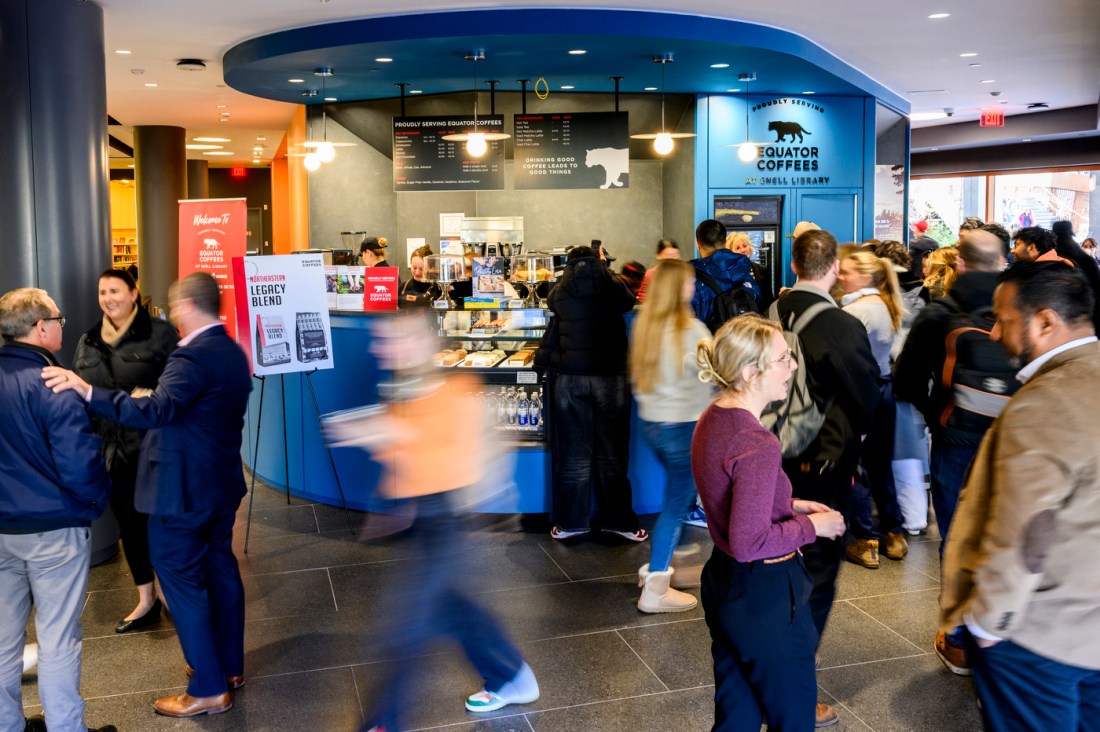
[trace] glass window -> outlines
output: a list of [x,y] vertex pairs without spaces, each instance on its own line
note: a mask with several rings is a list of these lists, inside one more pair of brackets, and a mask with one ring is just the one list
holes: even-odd
[[1089,236],[1095,237],[1095,229],[1090,220],[1092,200],[1097,197],[1097,173],[1093,171],[1067,171],[1062,172],[1030,173],[992,176],[994,186],[993,207],[993,220],[1004,226],[1011,232],[1026,226],[1040,226],[1049,229],[1054,221],[1067,220],[1071,222],[1078,242]]
[[910,183],[909,208],[910,223],[925,219],[929,225],[926,235],[932,237],[943,247],[957,243],[959,226],[967,217],[976,216],[985,220],[986,176],[980,176],[913,179]]

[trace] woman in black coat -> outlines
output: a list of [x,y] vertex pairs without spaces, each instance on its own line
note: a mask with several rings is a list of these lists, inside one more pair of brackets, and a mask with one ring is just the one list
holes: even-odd
[[[137,388],[155,389],[168,357],[179,341],[179,333],[168,322],[153,318],[139,305],[140,295],[133,278],[124,270],[108,270],[99,277],[99,304],[104,314],[101,322],[82,336],[77,347],[73,371],[93,386],[131,391]],[[123,633],[154,625],[159,619],[163,605],[155,595],[153,570],[150,563],[147,533],[148,516],[135,510],[134,497],[141,431],[100,420],[95,427],[102,440],[102,450],[112,482],[111,505],[117,519],[128,565],[139,593],[139,605],[116,625],[116,632]]]

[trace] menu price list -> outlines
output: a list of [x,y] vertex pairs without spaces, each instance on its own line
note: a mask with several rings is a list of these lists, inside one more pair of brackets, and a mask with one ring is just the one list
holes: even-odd
[[[393,122],[393,187],[396,192],[474,190],[502,190],[504,186],[504,141],[489,141],[487,153],[479,158],[468,155],[464,142],[443,140],[444,136],[468,131],[474,128],[474,118],[440,117],[396,117]],[[503,117],[478,118],[477,129],[486,132],[500,132],[503,128]]]
[[523,114],[514,115],[515,189],[592,189],[624,188],[629,186],[629,141],[627,112],[595,113]]

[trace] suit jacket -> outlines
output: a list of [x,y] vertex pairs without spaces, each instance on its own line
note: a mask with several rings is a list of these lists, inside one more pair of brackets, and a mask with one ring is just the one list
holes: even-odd
[[1100,343],[1090,343],[1056,354],[1017,392],[984,437],[963,487],[944,552],[941,600],[942,626],[953,627],[968,613],[981,628],[1044,657],[1081,668],[1100,669],[1100,577],[1095,564],[1100,551],[1100,457],[1097,452],[1097,415],[1100,409]]
[[148,430],[141,443],[134,507],[147,514],[176,515],[227,507],[236,508],[246,491],[240,456],[245,413],[252,384],[246,355],[221,327],[202,332],[187,345],[177,348],[169,357],[153,396],[135,399],[122,391],[93,388],[88,410],[93,414],[130,427]]

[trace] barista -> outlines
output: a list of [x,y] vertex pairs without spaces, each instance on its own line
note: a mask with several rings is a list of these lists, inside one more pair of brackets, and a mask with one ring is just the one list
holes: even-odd
[[385,259],[387,242],[385,238],[372,236],[364,239],[360,246],[360,252],[359,254],[361,266],[372,267],[386,267],[391,266]]
[[424,245],[413,252],[410,257],[410,268],[412,277],[403,284],[400,290],[398,298],[399,306],[404,307],[426,306],[430,304],[429,292],[433,289],[433,284],[425,280],[425,258],[433,253],[430,245]]

